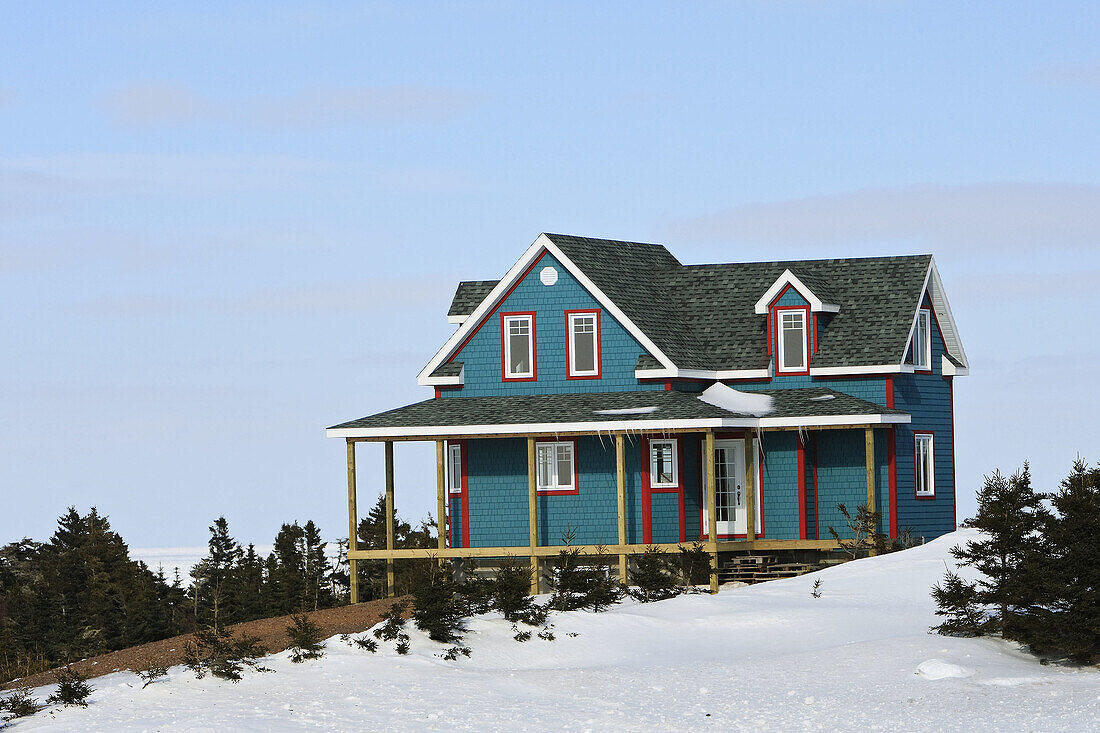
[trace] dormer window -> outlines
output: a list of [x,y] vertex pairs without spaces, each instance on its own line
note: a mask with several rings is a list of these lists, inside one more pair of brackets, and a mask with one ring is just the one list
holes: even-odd
[[802,308],[792,309],[776,309],[777,329],[777,373],[781,374],[798,373],[805,373],[808,368],[808,346],[806,309]]
[[569,378],[598,378],[600,374],[600,356],[599,311],[567,311],[567,365]]
[[536,379],[535,364],[535,313],[502,313],[502,362],[503,380],[532,380]]
[[913,332],[908,363],[912,364],[917,370],[931,370],[931,312],[927,309],[922,309],[918,311],[918,316]]

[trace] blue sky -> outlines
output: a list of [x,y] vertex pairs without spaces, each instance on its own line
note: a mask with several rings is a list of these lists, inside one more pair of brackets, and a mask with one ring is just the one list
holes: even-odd
[[[46,537],[66,505],[99,506],[133,547],[202,544],[211,519],[224,513],[240,540],[269,543],[282,521],[315,519],[332,538],[346,533],[343,443],[323,438],[324,426],[430,396],[414,376],[453,329],[444,318],[456,280],[500,277],[541,230],[663,242],[685,263],[934,252],[973,368],[955,387],[960,518],[969,515],[982,474],[1029,460],[1039,488],[1053,488],[1077,454],[1100,459],[1094,290],[1100,279],[1100,9],[1094,4],[855,2],[697,3],[480,3],[348,4],[29,4],[0,10],[0,541]],[[397,449],[397,504],[402,514],[420,518],[435,505],[430,444]],[[382,486],[381,449],[360,448],[361,503]]]

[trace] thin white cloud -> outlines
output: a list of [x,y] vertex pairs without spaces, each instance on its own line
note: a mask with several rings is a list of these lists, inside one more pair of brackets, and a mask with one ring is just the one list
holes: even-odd
[[187,86],[162,83],[142,83],[125,86],[103,99],[104,109],[115,122],[130,126],[142,126],[204,122],[250,125],[301,126],[347,122],[388,123],[445,121],[468,110],[478,103],[481,95],[452,89],[409,85],[318,86],[306,88],[291,94],[219,99],[205,95]]
[[1078,250],[1095,248],[1100,239],[1100,186],[1064,183],[986,183],[967,185],[919,185],[891,188],[878,188],[774,202],[742,204],[717,213],[675,221],[667,225],[663,233],[669,240],[762,245],[779,249],[800,250],[809,246],[843,244],[849,253],[854,245],[904,244],[907,250],[1015,253],[1033,253],[1037,249]]

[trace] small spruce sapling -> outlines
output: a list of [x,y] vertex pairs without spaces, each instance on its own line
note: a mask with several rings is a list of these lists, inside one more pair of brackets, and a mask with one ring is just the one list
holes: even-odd
[[522,623],[532,626],[543,625],[546,621],[549,608],[537,605],[533,596],[529,595],[532,573],[530,566],[523,563],[514,558],[507,558],[500,563],[495,579],[492,583],[492,608],[501,613],[505,620],[515,623]]
[[403,631],[406,621],[404,615],[407,610],[407,603],[404,601],[396,601],[392,603],[389,611],[385,617],[383,622],[378,628],[374,629],[373,634],[376,639],[384,641],[391,641],[396,639]]
[[684,585],[690,587],[709,585],[712,568],[712,555],[705,548],[702,542],[694,541],[689,547],[679,545],[681,571]]
[[821,582],[820,578],[815,579],[812,589],[811,594],[813,598],[820,598],[822,594],[821,591]]
[[87,682],[87,677],[71,667],[67,667],[56,672],[58,687],[56,692],[48,697],[46,703],[53,705],[74,706],[87,707],[87,697],[92,693],[92,688]]
[[159,679],[164,679],[167,677],[168,667],[164,665],[154,665],[143,671],[138,672],[138,676],[145,682],[142,686],[143,689]]
[[289,638],[292,663],[301,663],[308,660],[318,659],[323,656],[325,646],[322,629],[305,614],[297,614],[292,617],[292,623],[286,627],[286,632]]
[[587,581],[585,592],[582,598],[582,608],[586,608],[598,613],[606,610],[621,600],[625,593],[617,577],[610,572],[610,560],[602,546],[597,546],[597,555],[593,563],[584,569],[584,576]]
[[216,677],[236,682],[241,679],[244,668],[248,667],[258,671],[272,671],[259,665],[256,659],[268,653],[257,637],[243,634],[239,637],[233,637],[229,629],[223,626],[217,629],[207,628],[195,632],[192,639],[185,643],[184,663],[200,680],[208,673]]
[[449,571],[439,567],[434,563],[429,563],[425,573],[418,578],[413,588],[414,604],[413,620],[417,628],[427,633],[430,639],[444,643],[453,643],[461,641],[464,631],[463,603],[458,594],[458,588]]
[[410,638],[407,633],[402,632],[397,635],[397,641],[395,648],[399,655],[407,655],[410,650]]
[[644,602],[664,600],[678,595],[680,590],[673,573],[673,565],[663,550],[650,546],[640,555],[635,558],[635,568],[630,574],[630,578],[636,588],[631,589],[630,594],[637,600]]
[[10,691],[6,696],[0,699],[0,713],[4,714],[4,720],[12,720],[33,715],[45,707],[32,697],[31,689],[27,687],[21,687]]

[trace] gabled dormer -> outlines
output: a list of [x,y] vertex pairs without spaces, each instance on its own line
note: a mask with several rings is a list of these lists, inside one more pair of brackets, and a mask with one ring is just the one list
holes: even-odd
[[818,314],[836,314],[840,309],[823,281],[805,273],[800,277],[787,268],[771,285],[754,305],[754,313],[767,316],[767,347],[776,376],[808,375],[819,332],[818,325]]

